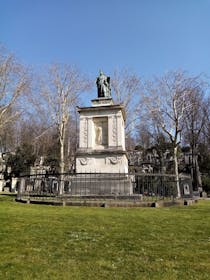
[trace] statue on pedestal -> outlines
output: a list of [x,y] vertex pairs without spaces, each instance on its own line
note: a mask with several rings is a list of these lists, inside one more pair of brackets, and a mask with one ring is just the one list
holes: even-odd
[[101,70],[99,73],[99,77],[97,77],[96,81],[98,92],[98,98],[105,97],[111,97],[111,92],[110,81],[110,77],[105,76]]

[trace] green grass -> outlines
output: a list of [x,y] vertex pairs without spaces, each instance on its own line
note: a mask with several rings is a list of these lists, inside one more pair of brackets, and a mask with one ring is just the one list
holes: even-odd
[[134,209],[118,208],[96,208],[62,207],[21,204],[13,201],[13,197],[0,195],[0,279],[106,279],[197,279],[210,279],[210,201],[202,201],[191,206],[164,208],[138,208]]

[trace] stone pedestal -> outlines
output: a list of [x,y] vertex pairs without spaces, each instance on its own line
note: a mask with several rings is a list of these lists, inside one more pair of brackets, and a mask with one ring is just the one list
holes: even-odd
[[[81,192],[99,194],[105,194],[110,193],[131,195],[132,191],[130,179],[127,175],[128,171],[128,161],[125,146],[125,113],[123,105],[114,105],[112,98],[106,98],[104,97],[92,100],[92,107],[77,108],[80,115],[79,147],[76,154],[76,167],[77,179],[81,173],[80,181],[84,173],[96,174],[101,173],[100,179],[95,178],[90,182],[88,181],[80,182],[80,185],[88,187]],[[118,176],[118,180],[116,182],[116,175]],[[110,174],[108,178],[106,174]]]
[[4,188],[5,184],[5,182],[3,174],[0,174],[0,192],[2,192]]
[[79,173],[128,173],[128,162],[125,147],[125,116],[124,107],[121,105],[114,105],[111,98],[101,98],[92,100],[92,107],[77,108],[80,115],[80,125],[79,146],[76,157],[76,172]]
[[73,177],[71,182],[70,191],[71,195],[76,196],[102,196],[100,197],[109,196],[128,196],[133,194],[133,191],[131,183],[130,176],[129,175],[102,173],[103,174],[97,173],[93,174],[77,174],[74,178]]

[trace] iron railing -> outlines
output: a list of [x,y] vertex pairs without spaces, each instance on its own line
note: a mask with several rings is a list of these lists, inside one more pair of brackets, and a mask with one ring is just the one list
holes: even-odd
[[67,173],[63,174],[56,174],[52,175],[40,174],[24,176],[19,179],[17,187],[19,197],[24,196],[29,196],[56,197],[60,196],[73,197],[86,197],[109,196],[119,197],[126,196],[140,195],[145,198],[160,197],[158,198],[172,197],[176,197],[177,193],[175,176],[166,174],[149,174],[135,173],[131,174],[113,173]]

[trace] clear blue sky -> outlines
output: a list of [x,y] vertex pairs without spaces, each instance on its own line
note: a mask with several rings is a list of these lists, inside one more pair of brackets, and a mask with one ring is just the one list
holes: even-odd
[[109,75],[116,68],[128,67],[139,75],[147,78],[153,75],[159,75],[169,70],[180,68],[195,74],[204,72],[210,76],[210,0],[108,0],[104,1],[88,0],[0,0],[0,40],[8,49],[16,54],[24,63],[38,65],[47,64],[53,62],[61,62],[78,65],[83,72],[89,73],[92,78],[97,77],[99,68]]

